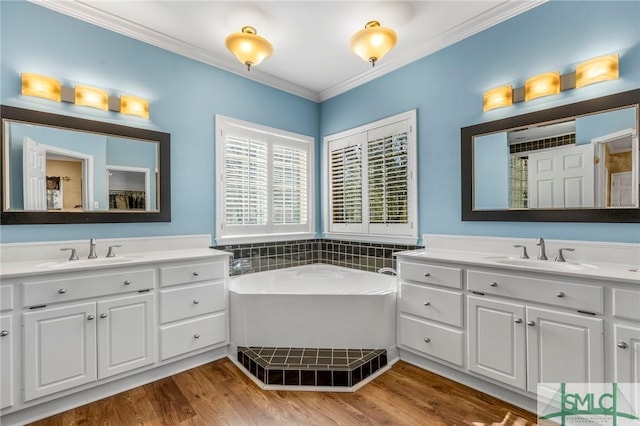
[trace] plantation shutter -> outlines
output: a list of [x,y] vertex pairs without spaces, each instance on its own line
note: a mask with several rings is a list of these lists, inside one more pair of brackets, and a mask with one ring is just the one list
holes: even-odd
[[307,224],[307,151],[296,148],[281,146],[274,146],[273,151],[272,188],[273,224]]
[[340,231],[361,232],[364,226],[363,219],[363,160],[362,139],[361,135],[357,135],[332,142],[330,148],[331,226],[332,231]]

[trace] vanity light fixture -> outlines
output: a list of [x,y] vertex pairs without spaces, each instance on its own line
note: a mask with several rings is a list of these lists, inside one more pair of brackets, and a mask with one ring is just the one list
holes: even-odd
[[560,93],[560,73],[556,71],[557,72],[551,72],[540,74],[525,81],[525,101],[529,101],[541,97]]
[[397,36],[394,30],[390,28],[381,26],[378,21],[368,21],[363,30],[360,30],[353,35],[350,40],[350,47],[353,52],[364,60],[371,63],[373,68],[377,62],[382,59],[395,45],[397,41]]
[[243,26],[240,33],[233,33],[226,37],[225,44],[229,51],[235,55],[238,60],[246,66],[249,72],[252,66],[257,66],[264,60],[270,57],[273,52],[273,47],[269,41],[258,35],[256,29],[250,26]]
[[106,90],[86,85],[77,85],[74,87],[66,87],[61,85],[60,81],[46,76],[30,73],[21,73],[22,85],[22,95],[39,97],[59,102],[72,103],[77,105],[93,107],[106,111],[118,112],[123,114],[149,118],[149,104],[148,100],[142,98],[129,95],[123,95],[119,97],[110,96]]
[[575,72],[570,72],[562,75],[558,72],[550,72],[541,74],[526,80],[524,87],[512,88],[508,85],[498,87],[485,91],[483,95],[483,112],[497,108],[510,106],[514,103],[533,100],[540,97],[557,94],[563,91],[582,87],[591,84],[609,80],[619,79],[619,59],[618,54],[611,54],[588,60],[577,65]]

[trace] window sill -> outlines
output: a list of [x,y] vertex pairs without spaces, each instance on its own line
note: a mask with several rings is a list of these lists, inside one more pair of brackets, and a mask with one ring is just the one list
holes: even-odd
[[325,232],[323,234],[323,238],[328,239],[365,242],[390,244],[413,245],[417,245],[419,241],[419,237],[415,236],[401,236],[391,235],[387,236],[383,235],[355,234],[348,234]]
[[283,241],[315,239],[316,237],[315,233],[303,232],[299,233],[270,234],[264,235],[253,235],[231,236],[216,237],[216,244],[219,245],[243,244],[252,243],[275,242]]

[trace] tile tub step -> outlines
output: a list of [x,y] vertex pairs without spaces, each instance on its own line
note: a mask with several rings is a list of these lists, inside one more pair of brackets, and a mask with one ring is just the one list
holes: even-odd
[[249,372],[266,385],[309,386],[352,387],[387,365],[387,351],[383,349],[350,349],[304,348],[259,347],[238,347],[237,354],[237,360]]

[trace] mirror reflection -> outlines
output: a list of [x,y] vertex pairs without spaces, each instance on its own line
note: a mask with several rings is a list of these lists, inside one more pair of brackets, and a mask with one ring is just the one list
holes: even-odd
[[4,175],[4,211],[86,212],[158,212],[159,152],[158,142],[75,130],[11,120],[3,120],[5,170]]
[[638,148],[638,105],[629,107],[584,115],[558,121],[545,122],[495,133],[473,136],[473,210],[501,210],[601,208],[606,209],[639,207],[638,196],[639,183]]

